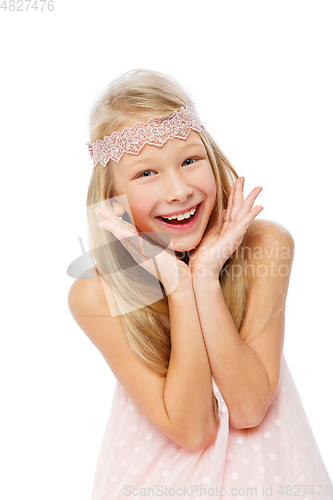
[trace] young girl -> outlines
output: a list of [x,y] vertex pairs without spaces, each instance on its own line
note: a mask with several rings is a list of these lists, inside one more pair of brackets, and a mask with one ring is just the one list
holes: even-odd
[[117,379],[112,407],[97,465],[92,500],[183,497],[195,499],[246,498],[289,498],[332,500],[332,486],[283,354],[285,305],[294,251],[293,237],[283,226],[271,221],[255,219],[264,207],[253,206],[262,188],[255,187],[244,201],[244,177],[239,178],[201,122],[189,97],[177,83],[167,76],[151,71],[132,71],[113,81],[92,110],[89,148],[94,164],[87,202],[91,241],[95,263],[92,273],[74,282],[69,293],[69,306],[76,321],[102,354]]

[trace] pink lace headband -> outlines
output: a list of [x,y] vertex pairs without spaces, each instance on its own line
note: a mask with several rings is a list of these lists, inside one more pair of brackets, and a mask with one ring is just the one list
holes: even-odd
[[186,140],[191,130],[200,132],[202,125],[193,104],[174,112],[172,115],[154,119],[151,119],[144,123],[140,122],[135,123],[132,127],[126,127],[120,132],[113,132],[110,136],[106,136],[102,139],[87,143],[90,155],[92,157],[95,167],[100,161],[105,168],[110,159],[118,163],[125,152],[126,153],[138,155],[145,144],[161,147],[171,138],[176,138]]

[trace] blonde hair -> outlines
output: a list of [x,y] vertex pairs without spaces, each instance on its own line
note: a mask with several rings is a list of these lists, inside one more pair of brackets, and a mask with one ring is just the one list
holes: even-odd
[[[160,288],[159,282],[134,262],[132,258],[110,232],[100,230],[96,223],[96,219],[88,212],[88,219],[91,242],[97,269],[111,287],[113,296],[117,304],[127,340],[132,349],[142,360],[159,374],[166,375],[170,356],[170,327],[167,297],[154,302]],[[169,115],[183,107],[191,104],[191,99],[180,85],[171,78],[161,73],[147,70],[135,70],[126,73],[112,82],[96,103],[92,111],[90,125],[92,142],[136,122]],[[242,244],[225,264],[220,275],[221,289],[237,329],[240,329],[245,309],[247,284],[244,268],[244,253],[241,248],[245,246],[245,237]],[[206,230],[222,222],[222,211],[226,206],[231,187],[238,177],[235,171],[207,131],[203,127],[199,135],[206,149],[216,181],[217,191],[216,200]],[[103,167],[100,162],[93,170],[87,197],[87,206],[108,200],[115,195],[110,165]],[[234,266],[244,272],[231,273]],[[131,312],[127,312],[129,300],[131,304]],[[149,306],[147,296],[153,301]]]

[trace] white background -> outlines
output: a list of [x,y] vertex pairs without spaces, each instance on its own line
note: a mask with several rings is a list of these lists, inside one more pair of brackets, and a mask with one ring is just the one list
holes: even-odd
[[245,1],[207,0],[200,2],[181,0],[156,1],[54,0],[54,11],[29,9],[23,12],[0,9],[1,73],[1,119],[2,285],[3,293],[1,368],[2,393],[1,432],[1,498],[8,500],[90,500],[94,470],[113,396],[114,378],[103,358],[72,319],[67,306],[67,294],[73,280],[66,273],[67,266],[81,254],[78,236],[85,237],[85,198],[92,167],[86,146],[90,109],[98,93],[115,77],[127,70],[140,67],[158,70],[173,76],[190,91],[202,120],[240,175],[245,175],[247,193],[256,185],[264,186],[257,202],[265,207],[259,217],[277,221],[289,229],[295,240],[296,252],[287,306],[285,353],[327,468],[333,477],[332,382],[332,173],[333,101],[332,97],[333,5],[331,1],[259,0]]

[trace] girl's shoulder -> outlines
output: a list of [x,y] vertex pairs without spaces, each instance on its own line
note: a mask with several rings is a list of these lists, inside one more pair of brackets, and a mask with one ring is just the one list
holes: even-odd
[[282,252],[288,250],[292,258],[294,253],[295,245],[293,237],[287,228],[275,221],[263,219],[255,219],[249,227],[245,237],[245,247],[252,251],[252,255],[255,250],[265,250],[264,255],[273,256],[272,248],[275,248],[278,252]]
[[260,241],[267,243],[274,240],[276,244],[277,243],[284,243],[291,247],[294,247],[294,241],[292,236],[288,229],[282,225],[275,221],[264,219],[255,219],[248,228],[247,235],[248,240],[252,243],[257,243]]
[[275,275],[275,271],[279,269],[280,278],[284,275],[285,280],[289,279],[295,251],[295,245],[293,237],[287,228],[275,221],[263,219],[255,219],[249,227],[244,239],[244,244],[242,249],[249,278],[260,278],[261,283],[264,277],[268,279]]
[[82,329],[83,318],[94,317],[103,317],[110,316],[110,300],[112,303],[112,294],[109,293],[108,288],[103,283],[103,279],[95,267],[92,267],[79,276],[71,285],[68,296],[68,303],[70,311],[78,324]]

